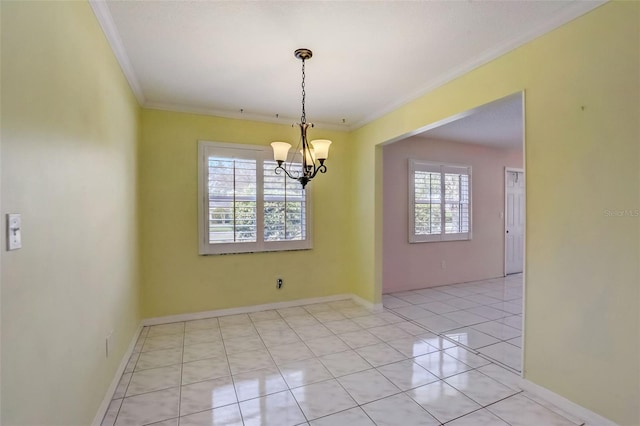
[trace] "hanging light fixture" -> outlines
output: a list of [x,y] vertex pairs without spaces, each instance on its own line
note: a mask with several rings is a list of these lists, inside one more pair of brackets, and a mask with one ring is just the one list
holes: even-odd
[[329,147],[331,143],[331,140],[319,139],[308,142],[307,137],[307,131],[309,127],[314,127],[314,124],[306,122],[305,99],[305,61],[312,57],[312,51],[308,49],[297,49],[294,53],[295,57],[302,61],[302,109],[301,122],[297,124],[300,129],[300,139],[302,159],[302,171],[297,173],[291,173],[282,165],[286,162],[291,144],[285,142],[277,141],[271,143],[274,153],[274,160],[279,164],[275,169],[275,173],[280,174],[282,170],[289,178],[299,181],[304,188],[309,181],[315,177],[318,172],[325,173],[327,169],[324,163],[328,156]]

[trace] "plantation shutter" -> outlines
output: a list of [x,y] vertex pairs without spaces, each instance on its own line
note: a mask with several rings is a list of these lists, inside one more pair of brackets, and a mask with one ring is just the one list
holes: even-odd
[[444,181],[443,189],[444,197],[445,234],[463,234],[469,232],[470,219],[469,208],[470,200],[469,177],[470,173],[468,168],[464,167],[448,166],[442,166]]
[[471,233],[471,189],[470,184],[471,168],[466,166],[460,166],[418,161],[411,159],[409,163],[409,242],[427,242],[449,240],[459,240],[470,239]]
[[[286,177],[284,173],[275,174],[277,163],[269,159],[272,155],[271,149],[260,146],[199,142],[199,167],[200,218],[199,225],[200,235],[199,250],[201,254],[218,254],[307,249],[312,247],[308,228],[308,206],[307,193],[298,181]],[[294,175],[301,172],[301,164],[289,161],[285,166]]]
[[208,164],[209,243],[257,242],[257,223],[256,160],[236,158],[209,156]]
[[[306,201],[305,192],[300,183],[289,178],[283,173],[275,174],[274,170],[278,164],[274,161],[265,160],[263,169],[264,175],[264,241],[287,241],[304,240],[306,236]],[[301,173],[302,167],[300,163],[287,164],[288,169],[292,174]]]
[[414,231],[416,235],[432,235],[441,233],[441,206],[442,202],[441,193],[441,173],[439,171],[420,170],[416,170],[414,174],[413,184],[415,189],[414,198],[414,210],[415,224]]

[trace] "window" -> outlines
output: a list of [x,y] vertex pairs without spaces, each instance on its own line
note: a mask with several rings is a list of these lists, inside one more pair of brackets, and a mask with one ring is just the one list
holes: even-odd
[[418,161],[411,159],[409,163],[409,243],[460,240],[471,240],[471,167]]
[[[199,226],[200,254],[221,254],[306,249],[311,248],[311,239],[308,231],[309,215],[308,190],[303,190],[299,182],[288,178],[283,173],[275,175],[276,162],[272,160],[272,151],[268,147],[218,143],[200,141],[199,146]],[[290,169],[301,171],[301,164],[293,162]]]

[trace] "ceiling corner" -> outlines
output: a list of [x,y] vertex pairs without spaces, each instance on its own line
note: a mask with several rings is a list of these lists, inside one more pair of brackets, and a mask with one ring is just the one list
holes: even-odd
[[139,105],[144,105],[146,100],[139,82],[121,39],[114,21],[108,6],[106,0],[88,0],[91,7],[115,56],[128,83],[137,100]]

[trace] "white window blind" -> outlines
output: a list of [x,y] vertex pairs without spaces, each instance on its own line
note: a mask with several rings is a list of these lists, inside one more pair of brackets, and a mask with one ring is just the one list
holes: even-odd
[[466,240],[471,238],[471,167],[419,161],[411,159],[409,163],[409,175],[410,203],[409,242],[425,242],[459,240]]
[[[311,239],[307,228],[309,221],[307,204],[308,190],[302,189],[300,183],[274,172],[277,163],[269,158],[273,155],[268,147],[217,143],[200,141],[199,146],[199,182],[200,207],[199,212],[200,254],[217,254],[306,249],[311,248]],[[294,171],[302,170],[300,163],[292,162],[290,168]]]

